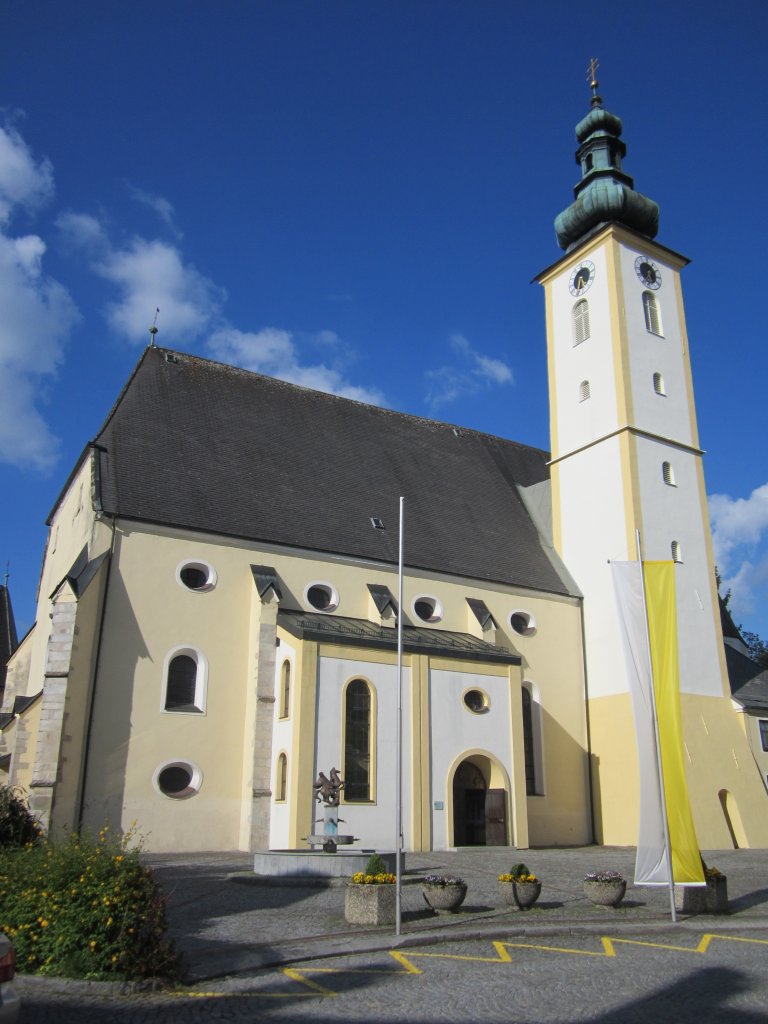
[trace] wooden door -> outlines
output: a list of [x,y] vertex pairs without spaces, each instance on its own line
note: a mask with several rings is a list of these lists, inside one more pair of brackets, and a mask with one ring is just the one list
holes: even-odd
[[485,798],[485,844],[489,846],[503,846],[508,844],[506,813],[506,793],[504,789],[488,789]]

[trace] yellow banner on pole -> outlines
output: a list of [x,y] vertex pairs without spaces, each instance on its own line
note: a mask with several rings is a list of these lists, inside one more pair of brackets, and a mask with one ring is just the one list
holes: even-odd
[[643,562],[648,622],[659,739],[672,861],[672,875],[675,883],[704,883],[703,869],[688,794],[683,753],[675,590],[674,562]]

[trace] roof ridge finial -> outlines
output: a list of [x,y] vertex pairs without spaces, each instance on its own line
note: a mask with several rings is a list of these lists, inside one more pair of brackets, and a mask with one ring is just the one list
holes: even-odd
[[586,77],[592,90],[591,106],[598,107],[602,105],[602,100],[597,91],[598,87],[598,82],[596,76],[597,70],[600,66],[597,58],[592,57],[590,60]]

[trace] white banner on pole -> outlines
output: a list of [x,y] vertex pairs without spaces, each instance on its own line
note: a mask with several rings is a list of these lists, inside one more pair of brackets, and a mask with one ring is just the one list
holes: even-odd
[[654,729],[654,703],[652,674],[646,629],[646,618],[643,595],[642,562],[610,562],[618,606],[625,660],[632,698],[638,751],[640,788],[640,814],[635,872],[635,884],[654,885],[670,885],[670,868],[666,847],[660,778]]

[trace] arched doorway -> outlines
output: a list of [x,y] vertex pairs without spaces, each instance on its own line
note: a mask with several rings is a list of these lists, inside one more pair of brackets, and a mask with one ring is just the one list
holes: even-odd
[[454,774],[452,786],[453,808],[453,845],[461,846],[508,845],[507,815],[507,796],[505,788],[492,785],[495,780],[490,758],[480,755],[474,755],[460,762]]

